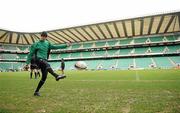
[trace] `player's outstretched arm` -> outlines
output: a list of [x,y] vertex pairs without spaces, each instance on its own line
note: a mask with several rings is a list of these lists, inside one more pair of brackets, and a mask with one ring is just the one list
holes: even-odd
[[65,43],[67,44],[55,45],[51,44],[49,45],[50,49],[63,49],[67,47],[71,46],[71,43]]

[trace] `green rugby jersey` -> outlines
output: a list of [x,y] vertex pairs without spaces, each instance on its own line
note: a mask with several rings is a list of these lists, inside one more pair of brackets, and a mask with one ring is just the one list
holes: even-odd
[[30,51],[27,57],[26,64],[29,64],[32,58],[35,53],[36,49],[37,51],[37,58],[42,59],[43,59],[47,60],[48,52],[49,49],[62,49],[67,47],[67,45],[66,44],[60,45],[53,45],[46,40],[41,40],[33,44],[32,45],[30,49]]

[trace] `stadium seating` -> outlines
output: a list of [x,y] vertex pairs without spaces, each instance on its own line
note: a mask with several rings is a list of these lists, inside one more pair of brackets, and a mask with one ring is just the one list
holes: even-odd
[[152,62],[151,58],[135,58],[136,66],[136,68],[142,68],[147,69],[145,68],[150,68],[150,66],[152,63]]
[[[180,45],[171,45],[151,46],[147,44],[149,46],[141,47],[142,46],[135,47],[131,46],[135,44],[155,43],[159,43],[167,41],[168,42],[173,42],[178,41],[180,40],[179,35],[175,36],[171,35],[167,36],[151,36],[132,38],[114,39],[108,40],[79,43],[74,43],[73,45],[62,50],[61,49],[57,50],[51,50],[53,51],[57,51],[76,50],[74,51],[70,52],[56,53],[51,53],[49,59],[52,60],[59,60],[62,58],[66,59],[66,69],[69,70],[75,69],[74,66],[75,62],[77,62],[79,58],[80,58],[86,62],[88,66],[88,69],[93,69],[91,70],[99,69],[103,69],[107,70],[112,69],[128,69],[133,68],[146,69],[151,68],[151,65],[154,65],[154,67],[161,68],[170,68],[175,67],[175,66],[180,64],[180,56],[178,56],[178,53],[180,53]],[[23,61],[27,58],[27,54],[23,53],[19,54],[3,53],[0,54],[0,59],[5,60],[18,60],[16,61],[23,60]],[[1,66],[0,65],[0,70],[15,69],[20,69],[23,65],[23,63],[15,63],[9,62],[3,61],[5,62],[0,62]],[[0,47],[2,50],[17,51],[25,51],[29,50],[29,46],[15,45],[1,45]],[[51,66],[56,70],[60,68],[60,62],[55,61],[57,62],[50,62]],[[164,54],[174,54],[177,56],[152,56],[158,54],[158,55],[163,53]],[[145,55],[142,57],[133,57],[133,55]],[[98,47],[108,47],[109,45],[110,49],[105,48],[105,50]],[[114,48],[111,46],[123,46],[120,48]],[[86,49],[82,51],[81,50],[77,51],[75,51],[78,49]],[[76,60],[74,61],[70,61],[71,59]],[[104,56],[104,60],[99,58],[103,58]],[[107,56],[108,58],[109,59],[105,59]],[[95,49],[90,49],[92,48],[97,48]],[[151,55],[151,56],[147,56],[147,55]],[[115,57],[117,58],[112,58]],[[144,61],[146,62],[141,62]]]
[[88,69],[94,69],[92,70],[97,69],[98,69],[98,67],[102,61],[103,60],[88,60],[84,62],[88,63],[87,64]]
[[109,56],[115,56],[119,55],[119,50],[109,50],[107,51],[108,55]]
[[28,50],[28,46],[17,46],[17,50],[22,50],[20,51]]
[[168,46],[169,51],[167,52],[170,53],[176,53],[180,51],[180,45],[176,45],[178,46]]
[[147,39],[148,38],[135,38],[134,41],[135,44],[141,43],[145,43]]
[[0,62],[0,69],[5,70],[10,68],[11,67],[11,63],[7,62],[2,62],[4,63]]
[[60,68],[60,62],[50,62],[51,67],[55,70],[59,70]]
[[165,48],[164,46],[159,46],[161,47],[149,47],[151,48],[151,52],[154,53],[163,53]]
[[86,58],[87,57],[92,57],[92,52],[82,52],[82,57]]
[[116,68],[116,64],[117,60],[116,59],[113,59],[109,60],[103,60],[101,66],[102,64],[102,68],[106,70],[116,69],[114,68]]
[[107,41],[108,45],[111,46],[115,46],[118,41],[116,40],[110,40],[112,41]]
[[58,59],[59,58],[59,54],[50,54],[50,59]]
[[133,53],[138,54],[145,54],[149,48],[147,47],[145,48],[135,48],[135,52]]
[[15,58],[20,59],[26,59],[27,58],[27,54],[17,54],[17,57]]
[[170,57],[170,58],[176,65],[179,64],[180,64],[180,56],[173,56],[175,57]]
[[81,46],[81,44],[73,44],[71,49],[79,49]]
[[155,62],[157,67],[164,68],[174,67],[173,66],[173,64],[169,61],[168,57],[157,57],[153,58]]
[[17,57],[17,55],[15,54],[2,54],[2,59],[16,59]]
[[133,49],[131,48],[127,49],[120,49],[120,55],[129,55]]
[[129,45],[133,39],[122,39],[124,40],[120,40],[120,45]]
[[95,42],[96,47],[104,47],[106,43],[105,41],[103,42]]
[[61,53],[60,56],[62,58],[70,58],[70,53]]
[[121,58],[123,59],[118,59],[118,63],[117,68],[120,69],[124,69],[122,70],[127,69],[132,65],[133,65],[133,59],[131,58]]
[[105,56],[105,51],[95,51],[95,55],[98,56]]
[[65,69],[68,70],[74,70],[75,69],[74,64],[77,62],[75,61],[68,61],[66,62],[65,63]]
[[80,58],[81,57],[81,53],[71,53],[71,58]]
[[173,41],[178,40],[178,36],[166,36],[166,39],[169,41]]
[[84,43],[83,46],[83,48],[91,48],[93,44],[94,43]]
[[149,38],[151,42],[163,42],[163,38],[165,37],[159,36],[155,37],[153,37]]

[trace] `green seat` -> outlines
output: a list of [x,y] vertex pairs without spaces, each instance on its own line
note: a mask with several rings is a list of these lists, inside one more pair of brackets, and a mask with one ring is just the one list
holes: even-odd
[[17,50],[16,46],[3,45],[4,50]]
[[105,41],[103,42],[95,42],[96,47],[101,47],[105,46],[106,42]]
[[89,69],[97,69],[97,66],[103,61],[101,60],[86,60],[88,61],[85,61],[87,65],[88,70]]
[[170,36],[166,36],[166,39],[169,41],[173,41],[178,40],[178,36],[172,36],[174,35]]
[[95,51],[95,55],[98,56],[105,56],[105,51]]
[[132,50],[131,48],[129,49],[120,49],[120,55],[129,55]]
[[107,41],[108,45],[111,46],[115,46],[115,44],[119,41],[115,40],[111,40],[113,41]]
[[61,53],[60,56],[62,58],[69,58],[70,57],[70,53]]
[[165,46],[161,46],[159,47],[149,47],[151,48],[151,52],[154,53],[163,53],[163,52],[165,48]]
[[134,39],[122,39],[124,40],[120,40],[120,45],[126,45],[130,44],[130,42]]
[[59,54],[50,54],[50,58],[53,59],[58,59],[59,58]]
[[82,57],[92,57],[92,52],[82,52]]
[[155,62],[157,67],[164,68],[166,68],[173,67],[173,66],[169,60],[168,57],[155,57],[153,58]]
[[76,49],[80,48],[81,44],[73,44],[72,47],[72,49]]
[[65,64],[65,70],[72,70],[76,68],[74,66],[77,61],[66,61]]
[[17,59],[26,59],[28,54],[17,54],[18,58],[17,56]]
[[122,69],[128,69],[130,65],[133,65],[133,59],[131,58],[121,58],[123,59],[118,59],[118,64],[117,68]]
[[176,53],[179,49],[180,51],[180,45],[176,45],[172,46],[167,46],[169,50],[168,53]]
[[16,59],[17,57],[17,55],[15,54],[2,54],[2,58],[5,59]]
[[94,43],[83,43],[83,48],[91,48],[93,44]]
[[149,67],[152,63],[152,62],[151,58],[135,58],[136,66],[136,68],[149,68]]
[[163,42],[163,38],[165,37],[159,36],[157,37],[151,37],[149,38],[151,42]]
[[135,44],[140,43],[145,43],[147,39],[148,38],[134,38],[134,42]]
[[135,54],[145,54],[148,49],[149,48],[135,48]]
[[71,53],[71,58],[77,58],[81,57],[80,53],[78,52],[79,53],[75,52],[77,53]]
[[119,55],[120,54],[116,52],[119,50],[107,50],[109,56]]
[[180,64],[180,56],[172,56],[174,57],[169,57],[174,63],[179,64]]
[[108,69],[106,70],[112,69],[112,65],[114,68],[116,65],[117,60],[115,59],[112,59],[108,60],[103,60],[102,65],[103,69]]
[[26,50],[27,48],[28,50],[28,46],[17,46],[18,49],[22,51]]

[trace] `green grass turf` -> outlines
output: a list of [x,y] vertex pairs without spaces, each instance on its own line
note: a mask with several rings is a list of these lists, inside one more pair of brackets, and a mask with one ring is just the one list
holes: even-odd
[[68,76],[66,79],[56,82],[54,78],[49,74],[46,83],[40,91],[42,96],[40,97],[34,97],[33,93],[40,79],[29,79],[29,72],[0,72],[0,113],[178,113],[180,110],[180,70],[171,70],[156,70],[122,71],[67,71],[66,74]]

